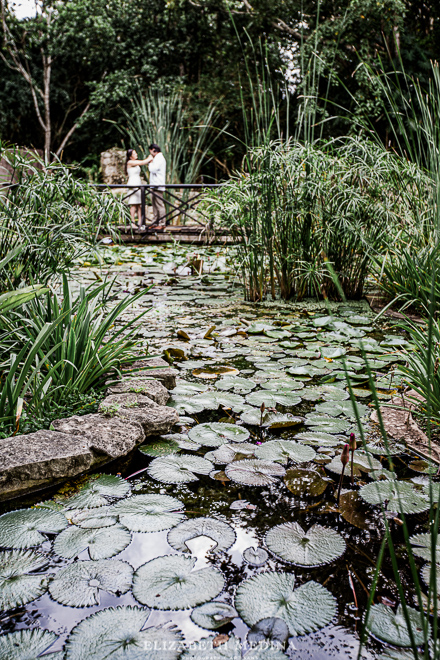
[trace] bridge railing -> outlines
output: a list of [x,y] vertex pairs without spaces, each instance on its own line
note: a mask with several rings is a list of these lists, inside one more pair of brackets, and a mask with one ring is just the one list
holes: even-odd
[[[160,220],[162,224],[170,225],[173,219],[183,217],[185,222],[189,220],[192,223],[208,228],[211,220],[202,209],[197,208],[202,200],[204,192],[211,189],[215,189],[223,187],[225,183],[215,184],[209,184],[202,183],[198,184],[166,184],[162,186],[156,186],[148,184],[137,185],[117,184],[93,184],[95,187],[103,189],[122,189],[130,191],[122,198],[125,202],[134,192],[141,191],[141,224],[146,227],[144,231],[146,232],[158,223],[156,220],[148,224],[146,222],[146,196],[148,192],[152,196],[158,196],[158,193],[166,193],[163,198],[166,213]],[[178,191],[189,192],[179,196]]]

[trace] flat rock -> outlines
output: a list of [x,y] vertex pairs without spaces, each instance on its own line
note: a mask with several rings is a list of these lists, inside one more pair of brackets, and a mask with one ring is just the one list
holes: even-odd
[[156,402],[150,398],[141,394],[135,393],[124,393],[120,394],[112,394],[106,397],[99,405],[99,412],[106,416],[112,416],[116,414],[120,408],[145,408]]
[[125,373],[136,372],[142,369],[142,373],[133,373],[133,377],[138,378],[153,378],[158,380],[169,390],[174,388],[176,383],[177,370],[170,367],[166,361],[159,357],[155,358],[148,358],[143,360],[139,360],[130,365],[125,371]]
[[75,476],[89,469],[93,464],[95,457],[86,439],[50,430],[41,430],[36,432],[0,440],[0,495],[12,497],[26,491],[49,484],[50,482]]
[[126,378],[108,387],[107,394],[111,395],[122,394],[138,394],[143,395],[149,399],[160,405],[165,406],[170,397],[168,390],[159,380],[150,379],[146,378]]
[[179,416],[176,410],[172,408],[158,405],[152,402],[150,406],[141,408],[137,407],[131,407],[127,408],[121,407],[116,414],[120,419],[129,422],[135,421],[140,424],[146,436],[161,434],[169,432],[172,428],[179,420]]
[[52,426],[56,431],[82,437],[90,449],[100,454],[104,454],[112,458],[117,458],[126,455],[139,444],[143,442],[145,434],[142,428],[135,419],[123,420],[118,417],[107,417],[101,414],[82,415],[53,421]]

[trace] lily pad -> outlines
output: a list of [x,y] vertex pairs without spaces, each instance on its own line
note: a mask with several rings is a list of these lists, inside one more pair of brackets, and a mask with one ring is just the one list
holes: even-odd
[[346,546],[344,539],[339,533],[332,529],[315,524],[306,533],[297,522],[288,522],[274,527],[267,532],[265,542],[270,551],[279,558],[299,566],[318,566],[332,562],[344,553]]
[[328,385],[323,385],[321,386],[309,387],[304,390],[301,394],[302,398],[306,400],[315,401],[323,399],[327,401],[340,401],[345,400],[349,398],[349,393],[343,389],[336,386]]
[[167,539],[169,545],[178,551],[189,552],[187,542],[197,537],[204,536],[211,538],[217,545],[210,551],[215,552],[220,552],[225,551],[233,545],[236,539],[236,533],[230,525],[218,519],[206,517],[202,517],[184,521],[180,523],[168,532]]
[[70,526],[61,533],[56,539],[54,543],[54,552],[60,556],[70,559],[77,556],[83,551],[87,549],[89,553],[90,558],[95,560],[111,558],[121,552],[131,543],[131,534],[126,528],[118,524],[109,527],[94,529],[85,529],[74,526]]
[[[54,644],[58,637],[54,632],[38,628],[21,630],[15,632],[0,636],[0,660],[35,660],[39,657]],[[56,657],[53,653],[44,657],[49,660]]]
[[369,530],[373,529],[375,525],[370,508],[360,496],[358,491],[346,491],[348,492],[341,493],[339,501],[339,511],[344,519],[351,524],[360,529]]
[[[422,533],[415,535],[411,536],[409,540],[412,546],[412,550],[414,555],[418,556],[428,561],[432,561],[432,541],[430,533]],[[436,563],[440,563],[440,538],[437,539],[437,544],[435,548],[435,559]]]
[[[361,476],[361,471],[365,472],[369,472],[374,470],[378,470],[382,468],[382,464],[370,454],[361,450],[355,450],[353,453],[353,472],[354,476]],[[342,474],[342,464],[340,455],[336,455],[330,463],[326,464],[326,468],[337,474]],[[350,461],[345,470],[346,475],[350,473],[351,465],[351,453],[350,456]]]
[[21,549],[41,545],[46,539],[45,534],[55,534],[61,532],[68,524],[66,517],[60,512],[52,509],[44,508],[38,509],[24,509],[8,512],[0,516],[0,547]]
[[115,500],[125,497],[130,493],[131,487],[127,481],[114,475],[103,474],[97,477],[92,477],[86,485],[75,495],[66,502],[66,509],[92,508],[104,506]]
[[336,608],[335,599],[325,587],[313,581],[309,581],[295,589],[295,577],[292,573],[274,572],[264,572],[250,578],[239,585],[236,592],[235,607],[244,621],[251,627],[264,618],[275,617],[283,619],[287,625],[291,636],[303,635],[318,630],[331,622],[336,614]]
[[94,561],[81,561],[70,564],[59,571],[49,585],[49,591],[53,599],[62,604],[73,607],[88,607],[100,604],[100,592],[102,591],[113,594],[126,594],[131,587],[133,571],[132,567],[126,562],[118,560],[104,560]]
[[249,437],[250,433],[243,427],[239,425],[233,424],[213,422],[209,423],[200,424],[192,428],[189,432],[189,438],[195,442],[205,446],[218,447],[229,442],[245,442]]
[[277,617],[263,619],[255,624],[249,632],[247,637],[250,644],[255,645],[261,642],[266,644],[270,644],[270,646],[284,648],[285,645],[289,636],[289,630],[287,625],[284,620]]
[[248,404],[255,406],[260,406],[264,403],[267,408],[274,407],[278,404],[288,407],[292,407],[297,405],[301,402],[301,398],[295,393],[279,392],[275,390],[260,390],[247,395],[246,400]]
[[269,555],[265,549],[260,547],[255,548],[249,547],[243,551],[243,557],[248,564],[252,566],[259,567],[263,565],[268,561]]
[[247,457],[254,456],[257,446],[246,442],[244,443],[226,444],[211,452],[205,453],[205,458],[212,461],[217,464],[224,464],[229,463],[236,459],[239,454],[242,458]]
[[234,635],[229,636],[225,635],[223,639],[219,639],[220,636],[212,635],[197,642],[191,644],[189,649],[186,650],[181,657],[181,660],[286,660],[286,656],[281,650],[267,645],[267,643],[260,643],[254,648],[252,648],[242,657],[242,650],[243,646],[241,640]]
[[272,462],[255,459],[245,459],[243,460],[235,461],[227,465],[225,469],[226,474],[231,480],[241,484],[253,486],[263,486],[268,485],[277,481],[276,477],[280,477],[284,476],[285,472],[284,468],[280,465]]
[[132,532],[156,532],[168,529],[181,522],[184,517],[182,511],[184,504],[178,499],[167,495],[157,494],[142,494],[133,496],[115,504],[112,508],[112,512],[119,517],[120,523]]
[[40,597],[47,590],[48,580],[47,576],[40,574],[36,574],[33,572],[46,567],[49,562],[47,557],[39,553],[32,550],[13,550],[0,552],[0,611],[6,611],[24,605]]
[[154,458],[161,456],[166,456],[177,453],[181,450],[179,445],[176,440],[168,439],[161,439],[161,440],[144,444],[138,447],[139,451],[145,455]]
[[231,391],[238,394],[247,394],[253,390],[256,386],[256,383],[250,379],[238,377],[226,377],[216,382],[215,387],[220,390]]
[[376,505],[383,503],[388,511],[397,512],[406,514],[419,513],[428,510],[430,506],[428,498],[414,488],[410,483],[394,480],[385,480],[372,482],[362,487],[359,492],[361,497],[369,504]]
[[304,383],[300,380],[296,380],[292,378],[284,379],[286,378],[279,378],[261,383],[261,387],[264,389],[271,390],[275,391],[279,393],[285,393],[289,394],[293,391],[299,390],[305,388]]
[[211,367],[207,366],[192,370],[192,375],[198,378],[209,379],[215,379],[221,375],[237,375],[239,372],[239,370],[233,367],[222,365],[223,366],[217,365],[219,366],[213,366]]
[[325,358],[332,359],[338,358],[346,354],[346,349],[340,346],[325,346],[321,348],[321,357]]
[[308,426],[312,426],[321,431],[326,433],[335,434],[344,432],[350,429],[351,423],[347,421],[325,415],[319,415],[314,413],[310,413],[306,416],[305,423]]
[[66,660],[83,660],[88,657],[97,660],[136,660],[148,657],[148,660],[176,660],[180,657],[181,649],[182,634],[176,629],[171,627],[159,626],[144,628],[150,612],[150,609],[128,606],[122,606],[115,608],[108,608],[97,612],[79,623],[72,631],[66,643]]
[[262,426],[266,428],[276,429],[289,427],[296,426],[303,423],[303,418],[294,415],[290,413],[269,412],[264,414]]
[[323,493],[331,480],[322,477],[317,471],[303,468],[295,468],[287,470],[284,480],[286,486],[293,494],[301,497],[305,496],[316,497]]
[[287,464],[289,460],[300,463],[313,460],[316,454],[314,450],[310,447],[293,441],[281,440],[271,440],[264,443],[256,448],[255,453],[256,457],[263,460],[278,462],[283,464]]
[[169,555],[155,558],[139,567],[134,575],[132,592],[136,599],[143,604],[156,609],[167,610],[180,610],[194,607],[213,599],[224,589],[224,579],[222,573],[212,566],[195,570],[196,558],[177,555]]
[[211,391],[192,397],[190,401],[192,405],[197,404],[203,407],[200,409],[217,410],[219,406],[232,409],[236,412],[240,412],[245,404],[245,400],[242,396],[228,392],[216,391]]
[[239,615],[233,607],[225,603],[218,601],[212,601],[196,607],[191,614],[191,619],[196,625],[209,630],[215,630],[231,622],[235,618]]
[[207,389],[207,386],[199,383],[195,383],[189,382],[183,380],[179,380],[175,388],[171,392],[172,396],[181,395],[187,395],[191,396],[204,391]]
[[[335,401],[318,404],[315,408],[315,412],[318,413],[328,415],[332,417],[336,417],[340,415],[346,416],[353,420],[356,419],[355,408],[350,400],[345,400],[347,401],[335,402]],[[356,409],[360,417],[363,417],[369,410],[366,405],[355,403]]]
[[166,457],[160,457],[153,460],[148,467],[148,474],[154,479],[166,483],[187,483],[198,479],[197,474],[207,475],[213,470],[213,464],[200,456],[184,455],[181,456],[174,455]]
[[325,447],[335,447],[346,441],[346,438],[341,438],[336,436],[332,434],[326,433],[317,429],[315,430],[306,432],[298,434],[294,436],[295,439],[305,443]]
[[117,521],[117,517],[111,513],[111,506],[105,506],[94,509],[82,509],[70,512],[69,517],[73,524],[84,529],[95,529],[113,526]]
[[[383,641],[396,646],[403,647],[407,647],[411,645],[411,640],[402,607],[403,606],[399,605],[396,613],[389,607],[381,603],[372,606],[370,612],[367,624],[367,630],[373,635]],[[416,610],[408,606],[407,607],[410,623],[415,643],[418,646],[424,642],[424,638],[422,624],[422,615]]]

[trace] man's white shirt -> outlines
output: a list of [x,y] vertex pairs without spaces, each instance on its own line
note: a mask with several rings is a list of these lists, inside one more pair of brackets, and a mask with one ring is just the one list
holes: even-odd
[[[154,158],[148,165],[150,173],[150,185],[160,186],[164,186],[166,182],[166,161],[164,157],[162,152],[159,152]],[[165,190],[165,188],[161,187],[160,190]]]

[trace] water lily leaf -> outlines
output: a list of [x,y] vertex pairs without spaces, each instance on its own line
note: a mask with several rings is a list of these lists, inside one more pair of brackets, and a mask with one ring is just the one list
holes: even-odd
[[[382,464],[376,459],[368,453],[361,450],[355,450],[353,453],[353,473],[356,477],[361,475],[361,471],[365,472],[369,472],[373,470],[378,470],[382,468]],[[342,463],[339,455],[336,455],[330,463],[326,464],[326,468],[337,474],[342,474]],[[346,474],[348,474],[351,463],[351,454],[350,457],[350,462],[346,467]]]
[[[426,563],[423,567],[421,571],[421,576],[427,586],[429,587],[431,579],[431,575],[432,565],[431,563]],[[440,598],[440,565],[437,563],[435,563],[435,577],[437,593],[437,598]],[[433,598],[433,593],[432,596]]]
[[167,540],[170,546],[179,551],[188,552],[187,542],[197,537],[204,536],[211,538],[217,544],[211,551],[215,553],[225,551],[233,545],[236,539],[236,533],[230,525],[218,519],[206,517],[202,517],[189,520],[185,520],[169,531],[167,536]]
[[87,484],[75,495],[66,502],[66,509],[72,509],[100,507],[108,504],[112,501],[125,497],[130,493],[131,487],[127,481],[115,475],[110,475],[105,474],[95,477],[91,477]]
[[247,394],[253,390],[256,386],[255,382],[249,379],[238,377],[226,377],[216,382],[215,387],[220,390],[231,390],[235,393],[240,394]]
[[122,606],[115,608],[109,608],[99,611],[82,621],[73,629],[66,643],[66,660],[84,660],[88,658],[99,660],[139,660],[148,657],[148,660],[176,660],[180,657],[182,634],[174,628],[159,626],[143,629],[150,612],[150,609],[128,606]]
[[100,604],[100,592],[104,591],[113,594],[126,594],[131,587],[133,568],[126,562],[118,560],[102,560],[95,561],[80,561],[70,564],[59,571],[49,585],[49,591],[53,599],[62,604],[73,607],[88,607]]
[[331,480],[322,477],[319,473],[314,470],[309,470],[302,468],[295,468],[287,470],[284,481],[289,491],[298,496],[306,496],[317,497],[323,493]]
[[261,383],[261,388],[269,390],[273,390],[281,394],[285,393],[289,394],[293,391],[301,389],[305,387],[303,382],[292,378],[287,379],[281,378],[276,379]]
[[[44,629],[36,628],[21,630],[0,636],[0,660],[35,660],[39,657],[54,644],[58,637],[55,633]],[[52,654],[44,656],[47,660],[51,660],[55,656]]]
[[315,408],[316,413],[328,415],[332,417],[336,417],[340,415],[344,415],[354,420],[356,419],[355,407],[359,415],[359,417],[363,417],[369,410],[367,406],[356,402],[354,407],[350,400],[345,400],[347,401],[335,402],[335,401],[318,404]]
[[144,444],[138,447],[139,451],[145,455],[153,458],[161,456],[166,456],[180,452],[180,447],[177,441],[172,439],[161,439],[161,440]]
[[[395,646],[403,647],[407,647],[411,645],[411,641],[402,606],[399,605],[396,613],[389,607],[380,603],[372,606],[370,612],[367,624],[367,629],[371,634],[380,639]],[[407,606],[408,613],[415,644],[420,646],[424,641],[422,615],[416,610]]]
[[270,551],[277,557],[299,566],[317,566],[332,562],[344,553],[346,545],[342,536],[334,530],[317,524],[313,525],[306,533],[297,522],[288,522],[274,527],[267,532],[265,542]]
[[256,448],[255,453],[256,457],[264,460],[278,462],[283,464],[287,464],[289,460],[300,463],[310,461],[314,459],[316,455],[315,451],[310,447],[293,441],[281,440],[273,440],[265,442]]
[[346,491],[348,492],[341,493],[339,501],[339,511],[344,519],[351,524],[360,529],[373,529],[375,525],[371,511],[365,502],[360,496],[358,491]]
[[259,322],[255,322],[250,325],[245,331],[249,334],[257,334],[264,333],[267,331],[277,331],[277,328],[273,326],[273,325],[269,323]]
[[254,456],[257,446],[246,442],[244,443],[226,444],[211,452],[205,453],[205,458],[217,464],[225,464],[236,460],[237,456],[246,457]]
[[255,645],[261,642],[269,642],[271,646],[284,648],[289,636],[289,630],[287,625],[283,619],[276,617],[269,618],[263,619],[254,625],[247,635],[248,641],[251,645]]
[[213,422],[209,423],[200,424],[192,428],[189,432],[189,438],[195,442],[205,446],[218,447],[226,443],[233,442],[243,442],[247,440],[250,434],[245,428],[239,425],[233,424]]
[[45,567],[49,562],[47,557],[39,553],[32,550],[14,550],[0,552],[0,611],[6,611],[30,602],[40,597],[47,590],[48,580],[48,576],[32,573]]
[[312,318],[312,323],[317,327],[322,327],[327,326],[333,323],[333,319],[334,320],[332,316],[326,316],[322,317]]
[[290,413],[278,413],[269,412],[264,414],[262,426],[265,428],[277,429],[278,428],[285,428],[298,425],[303,423],[303,418],[294,415]]
[[324,447],[335,447],[346,441],[346,438],[341,438],[331,434],[323,432],[317,429],[315,430],[306,432],[298,434],[294,436],[295,439],[308,444],[317,445]]
[[367,398],[371,396],[372,394],[371,390],[360,388],[353,387],[352,390],[353,394],[358,397],[363,398]]
[[272,572],[264,572],[250,578],[239,585],[236,592],[235,607],[244,621],[251,627],[264,618],[275,617],[283,619],[287,625],[292,636],[301,635],[316,631],[330,623],[336,615],[335,599],[325,587],[313,581],[308,582],[295,589],[295,577],[292,573]]
[[225,469],[226,474],[231,480],[241,484],[253,486],[261,486],[268,485],[277,481],[275,477],[284,476],[285,472],[284,468],[277,463],[255,459],[245,459],[243,460],[235,461],[227,465]]
[[326,415],[320,415],[313,413],[308,413],[304,423],[308,426],[314,426],[318,430],[323,432],[333,434],[342,433],[350,429],[351,423],[345,420],[331,417]]
[[112,557],[118,554],[128,546],[131,541],[131,533],[121,525],[117,524],[109,527],[94,529],[83,529],[72,525],[59,534],[54,543],[53,547],[56,554],[69,559],[77,556],[83,551],[87,549],[91,559],[103,559]]
[[438,466],[425,460],[420,459],[410,462],[409,466],[412,470],[426,474],[430,474],[434,475],[437,474]]
[[239,370],[233,367],[228,366],[224,365],[218,365],[210,367],[211,366],[206,366],[196,369],[192,370],[192,375],[198,378],[211,379],[216,379],[220,375],[230,375],[230,376],[239,374]]
[[329,401],[340,401],[349,399],[349,393],[343,389],[336,386],[328,385],[320,385],[322,386],[307,387],[304,392],[300,393],[303,399],[311,401],[316,401],[322,399]]
[[278,404],[285,406],[294,406],[300,403],[301,399],[296,393],[279,392],[274,390],[260,390],[247,395],[246,400],[248,404],[255,406],[260,406],[264,403],[267,408],[274,407]]
[[191,614],[191,620],[197,625],[204,629],[215,630],[231,622],[235,618],[239,615],[233,607],[225,603],[218,601],[213,601],[196,607]]
[[117,517],[111,513],[111,506],[105,506],[100,508],[92,509],[74,510],[69,513],[69,517],[73,524],[84,529],[95,529],[113,526],[117,521]]
[[199,383],[194,383],[183,380],[179,380],[175,388],[171,392],[172,396],[183,395],[189,395],[189,396],[205,391],[207,388],[207,386]]
[[291,336],[291,334],[288,330],[266,330],[265,333],[268,337],[276,339],[285,339]]
[[[432,541],[430,533],[422,533],[415,535],[411,536],[409,540],[412,545],[412,550],[414,555],[418,556],[428,561],[432,561]],[[440,539],[438,539],[435,549],[435,557],[436,563],[440,563]]]
[[55,534],[61,532],[68,524],[66,517],[59,511],[44,508],[39,509],[24,509],[8,512],[0,516],[0,547],[21,549],[37,546],[46,540],[45,534]]
[[166,483],[187,483],[198,479],[197,474],[207,475],[213,470],[213,464],[209,461],[199,456],[185,455],[179,456],[174,455],[166,457],[160,457],[153,460],[150,464],[148,470],[148,474],[154,479]]
[[213,599],[224,589],[224,579],[222,573],[211,566],[194,571],[196,558],[178,555],[169,555],[155,558],[139,567],[134,575],[132,592],[136,599],[143,604],[156,609],[167,610],[180,610],[194,607]]
[[243,557],[248,564],[252,566],[259,567],[263,565],[268,561],[269,555],[265,549],[260,547],[256,548],[250,547],[243,551]]
[[362,487],[359,492],[361,497],[369,504],[377,505],[383,503],[388,511],[397,512],[401,511],[406,514],[419,513],[428,510],[430,506],[429,499],[423,493],[416,491],[410,483],[394,480],[385,480],[372,482]]
[[346,354],[346,349],[340,346],[325,346],[321,348],[321,357],[325,358],[332,359],[338,358]]
[[181,657],[181,660],[280,660],[286,660],[286,656],[281,650],[267,645],[267,643],[260,643],[254,648],[252,648],[242,657],[242,644],[241,640],[233,635],[229,636],[224,636],[224,640],[219,640],[219,636],[213,635],[191,644],[189,649],[186,650]]
[[240,417],[241,421],[247,424],[251,425],[255,425],[259,426],[262,420],[262,417],[260,408],[254,408],[248,405],[242,413],[241,411]]
[[112,508],[112,513],[118,517],[121,524],[132,532],[156,532],[168,529],[181,522],[184,517],[182,511],[184,504],[178,499],[167,495],[157,494],[142,494],[133,496],[115,504]]
[[172,408],[176,409],[179,414],[196,414],[202,412],[205,408],[205,402],[203,399],[203,403],[195,400],[195,396],[188,400],[185,396],[172,396],[168,402],[167,405]]
[[202,406],[202,409],[217,410],[219,406],[223,406],[227,408],[232,408],[236,412],[240,412],[243,408],[245,401],[243,397],[237,394],[219,391],[211,391],[195,396],[191,398],[191,405],[197,404],[197,405]]

